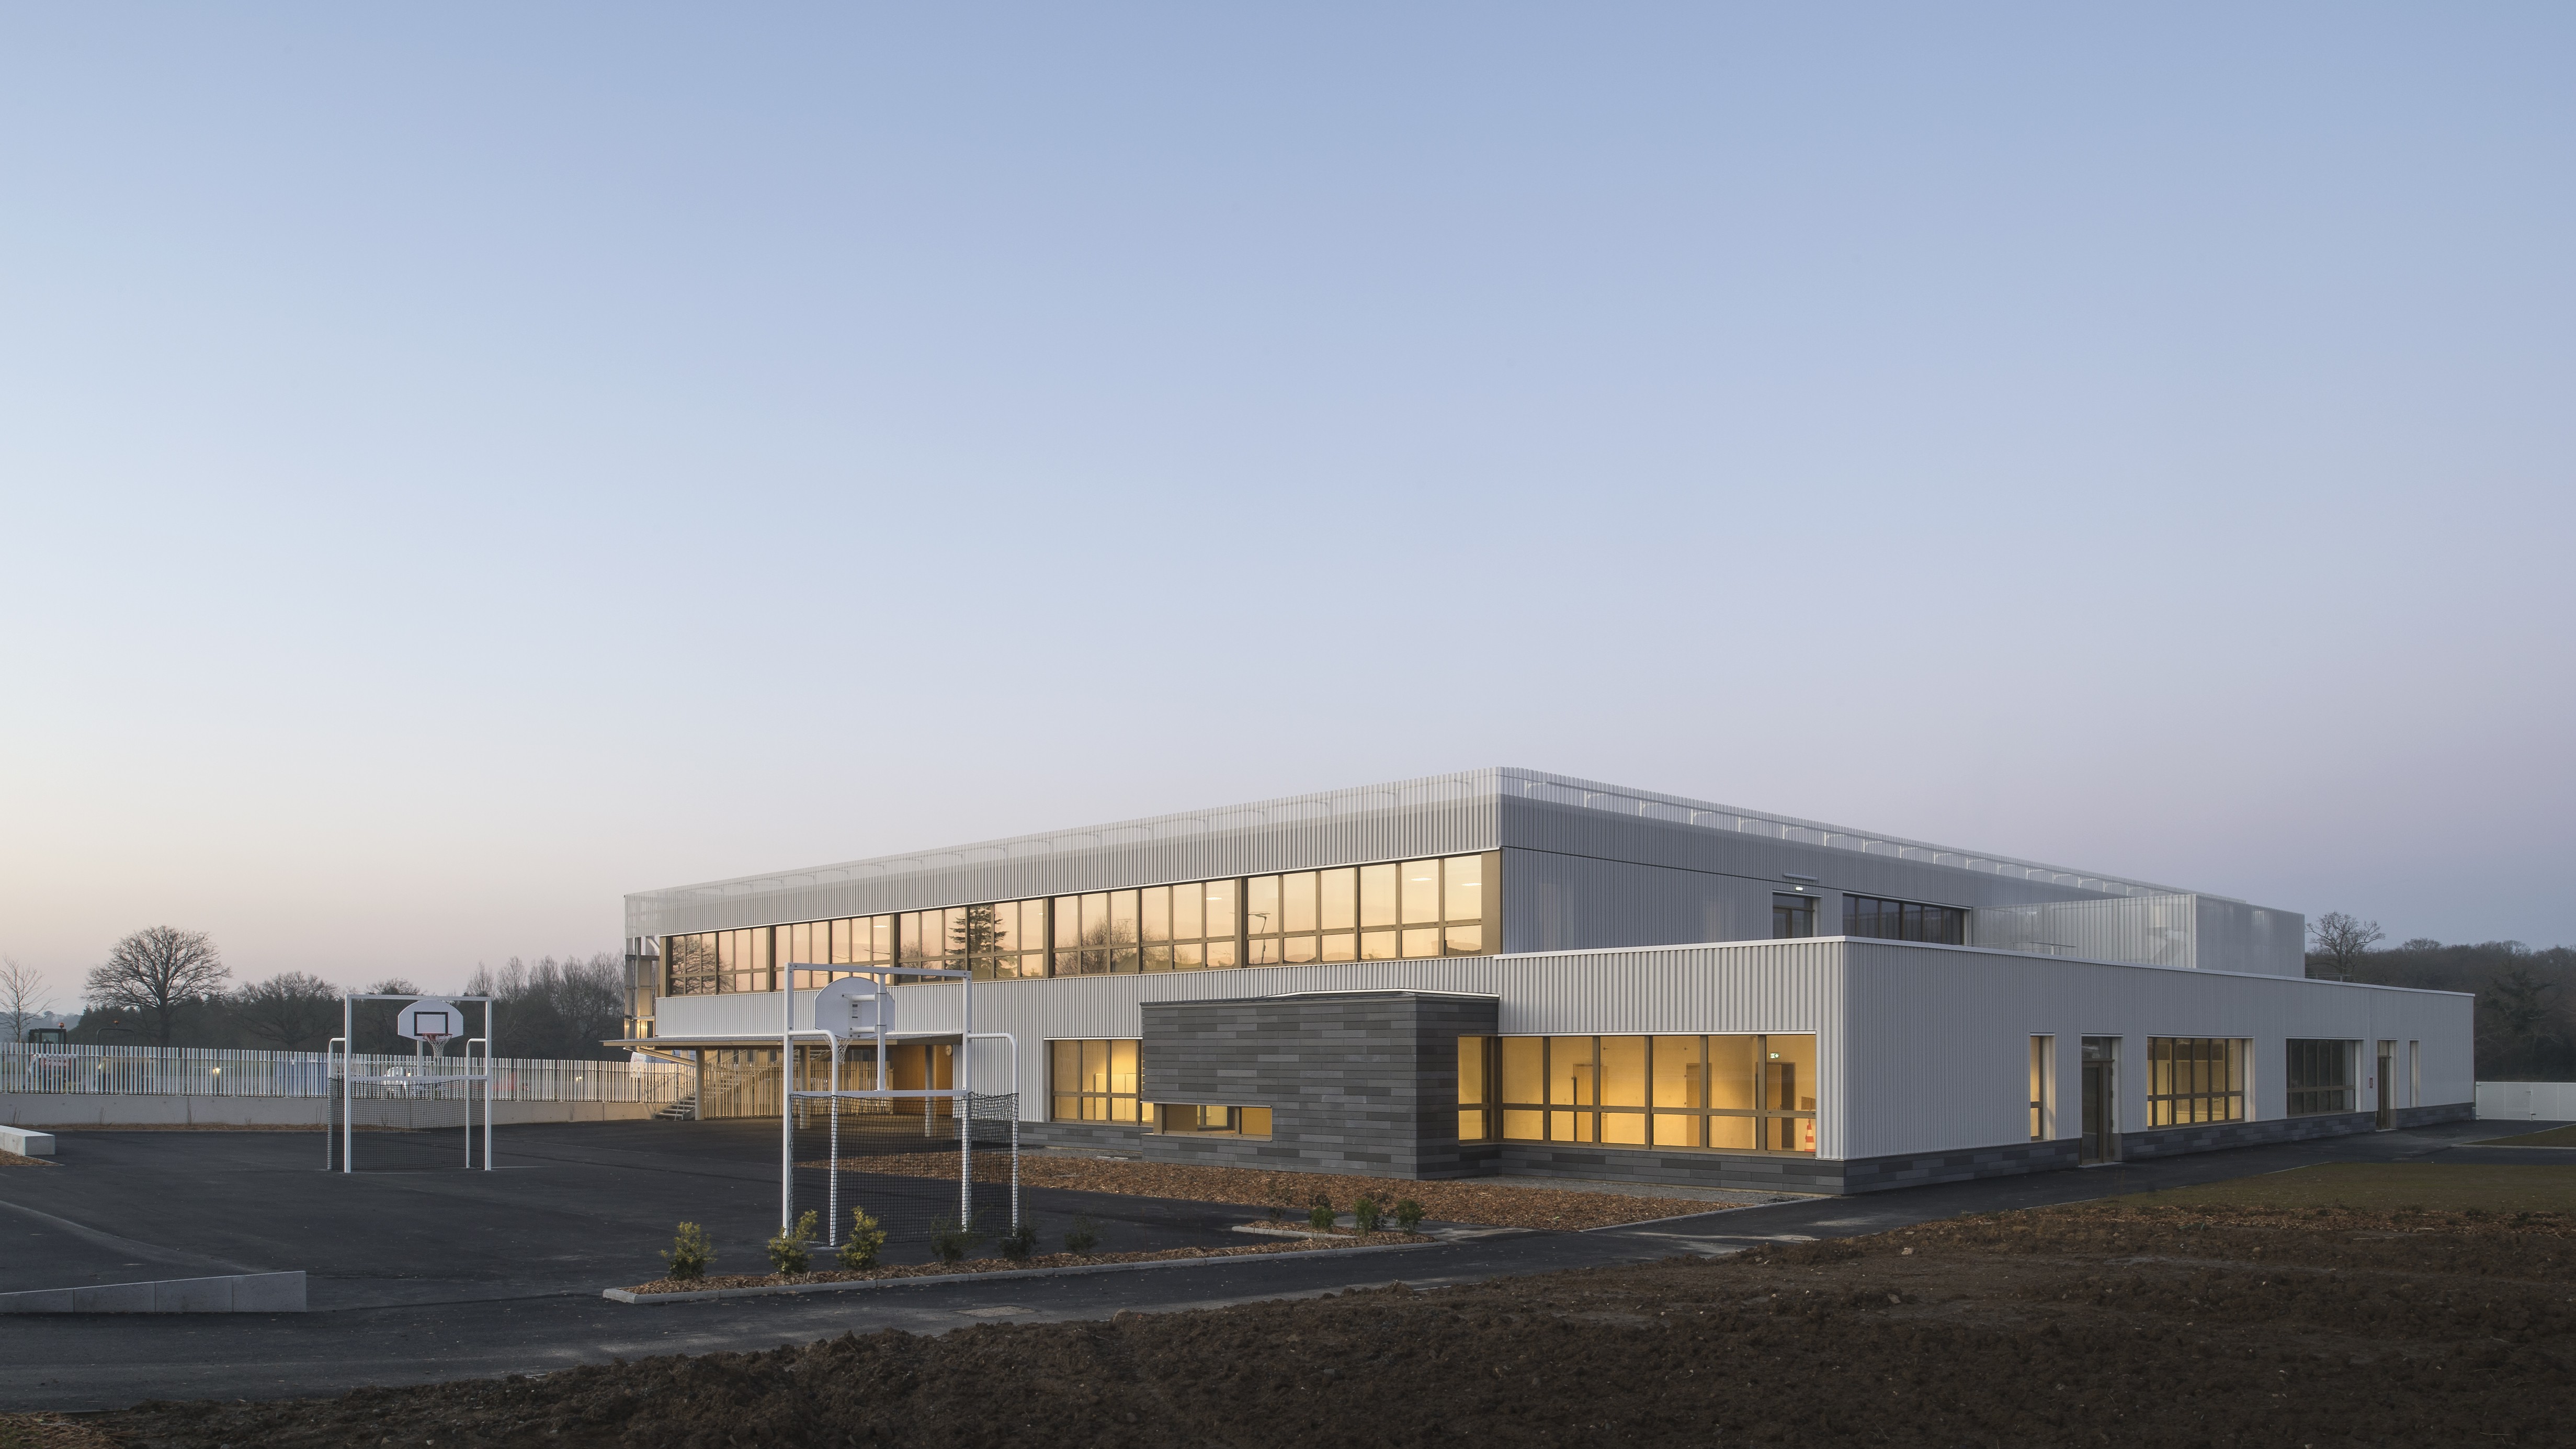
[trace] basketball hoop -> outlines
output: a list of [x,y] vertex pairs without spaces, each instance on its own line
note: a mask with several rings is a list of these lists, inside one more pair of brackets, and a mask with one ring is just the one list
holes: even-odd
[[456,1036],[462,1023],[462,1012],[454,1003],[434,998],[422,998],[405,1007],[397,1017],[396,1030],[399,1035],[427,1044],[431,1054],[436,1055],[442,1042]]

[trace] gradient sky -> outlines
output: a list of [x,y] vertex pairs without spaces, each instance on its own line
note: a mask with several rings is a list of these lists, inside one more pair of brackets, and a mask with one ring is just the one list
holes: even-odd
[[454,983],[479,960],[615,948],[626,890],[1486,764],[1528,765],[2382,922],[2396,939],[2572,941],[2569,566],[2576,431],[2576,12],[2562,5],[2372,6],[1288,7],[8,6],[0,36],[0,950],[71,983],[125,931],[164,922],[212,932],[237,972]]

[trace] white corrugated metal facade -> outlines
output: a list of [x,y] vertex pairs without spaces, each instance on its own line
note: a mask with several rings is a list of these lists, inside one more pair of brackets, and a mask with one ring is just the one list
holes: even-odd
[[[1017,1038],[1025,1117],[1043,1119],[1044,1040],[1142,1037],[1144,1002],[1403,988],[1497,997],[1503,1035],[1807,1032],[1818,1035],[1818,1156],[1834,1160],[1946,1151],[2026,1141],[2029,1038],[2057,1038],[2059,1136],[2072,1136],[2082,1037],[2122,1037],[2125,1066],[2116,1079],[2123,1131],[2146,1127],[2144,1055],[2148,1036],[2247,1038],[2253,1042],[2251,1121],[2285,1116],[2283,1042],[2296,1037],[2420,1043],[2420,1097],[2398,1094],[2400,1107],[2472,1101],[2470,996],[2051,957],[1979,949],[1833,938],[1398,962],[1265,968],[976,984],[975,1028]],[[666,1036],[774,1033],[781,1009],[775,993],[680,998],[664,1004]],[[950,983],[900,988],[899,1031],[944,1034],[958,1030],[959,988]],[[1000,1091],[1010,1072],[998,1043],[976,1053],[978,1084]]]
[[[2398,1106],[2444,1106],[2471,1101],[2471,997],[2303,980],[2303,918],[2242,901],[1524,770],[1487,769],[628,896],[629,934],[639,938],[1442,855],[1500,851],[1500,955],[977,983],[975,1029],[1015,1036],[1025,1115],[1042,1119],[1045,1040],[1142,1037],[1143,1002],[1398,988],[1497,997],[1503,1034],[1815,1033],[1819,1157],[1868,1160],[2028,1143],[2030,1038],[2056,1038],[2058,1138],[2073,1137],[2083,1037],[2120,1038],[2119,1127],[2145,1130],[2145,1044],[2151,1035],[2251,1040],[2251,1121],[2284,1116],[2286,1040],[2399,1041],[2408,1076]],[[1840,937],[1845,895],[1954,907],[1968,914],[1965,947]],[[671,997],[659,1003],[658,1037],[759,1039],[779,1029],[777,995]],[[958,988],[942,983],[901,989],[903,1034],[956,1032]],[[1774,897],[1801,891],[1817,902],[1815,939],[1770,940]],[[978,1083],[999,1091],[1010,1070],[998,1044],[973,1052]]]
[[[1819,933],[1834,934],[1846,893],[1985,910],[2093,902],[2105,907],[2076,927],[2030,913],[1990,917],[2014,928],[1988,943],[2161,964],[2299,975],[2305,921],[2296,914],[2129,880],[1524,769],[1489,768],[632,894],[625,901],[630,939],[1322,867],[1502,849],[1502,949],[1517,952],[1761,938],[1770,935],[1770,895],[1803,880],[1819,898]],[[2186,901],[2185,943],[2178,948],[2151,901]]]

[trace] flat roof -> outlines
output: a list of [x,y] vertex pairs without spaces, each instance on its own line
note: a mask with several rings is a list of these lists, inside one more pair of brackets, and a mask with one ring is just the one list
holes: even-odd
[[[1524,800],[1862,855],[1899,858],[2108,896],[2194,894],[2179,888],[1763,811],[1516,767],[1488,768],[986,840],[948,847],[739,876],[629,894],[629,935],[714,927],[680,923],[712,912],[734,917],[776,901],[778,919],[816,919],[888,909],[859,903],[912,876],[946,898],[903,909],[1104,887],[1051,885],[1047,879],[1092,859],[1117,858],[1136,884],[1306,868],[1295,862],[1244,865],[1245,851],[1212,851],[1213,843],[1269,834],[1349,841],[1353,860],[1456,854],[1501,847],[1497,803]],[[1230,868],[1199,874],[1195,867],[1215,852],[1229,856]]]

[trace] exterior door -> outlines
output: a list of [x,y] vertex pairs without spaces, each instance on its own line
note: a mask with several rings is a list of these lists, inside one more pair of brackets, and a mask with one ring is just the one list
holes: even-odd
[[2078,1158],[2081,1163],[2115,1162],[2120,1155],[2116,1113],[2116,1038],[2090,1038],[2084,1038],[2081,1071],[2081,1139]]
[[2394,1087],[2395,1045],[2394,1041],[2379,1041],[2378,1048],[2376,1079],[2376,1127],[2382,1131],[2394,1127]]

